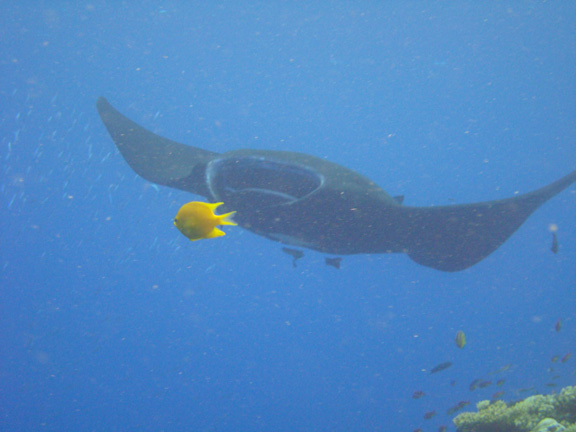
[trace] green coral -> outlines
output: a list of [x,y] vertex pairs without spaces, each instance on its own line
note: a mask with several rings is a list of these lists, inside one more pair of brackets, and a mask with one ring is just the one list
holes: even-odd
[[548,395],[535,395],[516,403],[509,405],[500,400],[490,403],[490,401],[482,401],[477,404],[478,412],[466,412],[457,416],[454,420],[458,432],[530,432],[537,427],[540,422],[545,419],[553,419],[566,428],[561,432],[576,432],[576,386],[564,388],[560,394]]
[[537,424],[535,428],[530,431],[532,432],[563,432],[566,428],[555,420],[550,418],[545,418]]

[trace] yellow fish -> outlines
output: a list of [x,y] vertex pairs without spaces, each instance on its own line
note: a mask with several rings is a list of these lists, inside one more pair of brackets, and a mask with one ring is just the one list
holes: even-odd
[[189,202],[181,207],[174,220],[174,225],[188,238],[192,241],[220,237],[226,234],[215,226],[220,225],[238,225],[232,220],[232,216],[237,212],[232,212],[217,216],[214,212],[222,203]]
[[456,335],[455,340],[455,342],[459,349],[464,347],[466,343],[466,339],[465,335],[463,331],[459,330]]

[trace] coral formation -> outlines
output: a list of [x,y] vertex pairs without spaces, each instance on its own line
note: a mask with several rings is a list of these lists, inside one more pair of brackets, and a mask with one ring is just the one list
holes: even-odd
[[492,402],[488,401],[482,401],[477,404],[478,412],[466,412],[457,416],[454,420],[458,432],[576,432],[576,386],[563,388],[560,394],[546,395],[535,395],[518,402],[508,404],[500,400]]

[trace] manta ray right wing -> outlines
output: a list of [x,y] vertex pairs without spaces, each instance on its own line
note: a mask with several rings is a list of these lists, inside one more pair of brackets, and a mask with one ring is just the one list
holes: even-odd
[[458,271],[470,267],[488,256],[507,240],[525,221],[529,216],[545,202],[559,193],[576,181],[576,170],[555,182],[535,191],[507,199],[479,203],[425,208],[421,207],[406,207],[406,218],[407,230],[410,234],[407,244],[407,252],[411,259],[420,264],[444,271]]

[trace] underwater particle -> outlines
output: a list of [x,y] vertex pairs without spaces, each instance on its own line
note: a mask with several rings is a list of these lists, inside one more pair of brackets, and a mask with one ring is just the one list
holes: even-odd
[[560,360],[561,363],[565,363],[566,362],[572,357],[572,353],[570,352],[569,352],[563,356]]
[[450,384],[453,388],[456,384],[458,382],[455,380],[451,380]]
[[329,266],[331,266],[337,269],[340,269],[340,264],[342,260],[343,259],[339,257],[331,258],[327,258],[329,257],[325,258],[325,264]]
[[429,411],[425,413],[423,417],[425,420],[429,420],[433,418],[437,414],[436,411]]
[[223,204],[222,202],[217,203],[189,202],[181,207],[174,220],[174,224],[180,232],[192,241],[223,236],[226,234],[216,227],[220,225],[237,225],[232,219],[235,212],[232,212],[221,215],[217,215],[214,213],[217,207]]
[[417,390],[413,392],[412,398],[415,399],[419,399],[425,396],[425,394],[424,392],[420,390]]
[[560,331],[562,327],[562,320],[560,319],[558,319],[555,325],[555,328],[556,332],[560,332]]
[[289,248],[283,247],[282,250],[285,253],[293,257],[293,259],[292,264],[294,268],[297,267],[297,260],[301,259],[304,255],[304,252],[296,249]]
[[463,331],[459,330],[456,334],[455,341],[456,345],[458,348],[462,348],[465,346],[466,342],[466,337]]
[[430,373],[433,374],[437,373],[449,368],[451,365],[452,367],[452,362],[447,361],[437,365],[430,370]]

